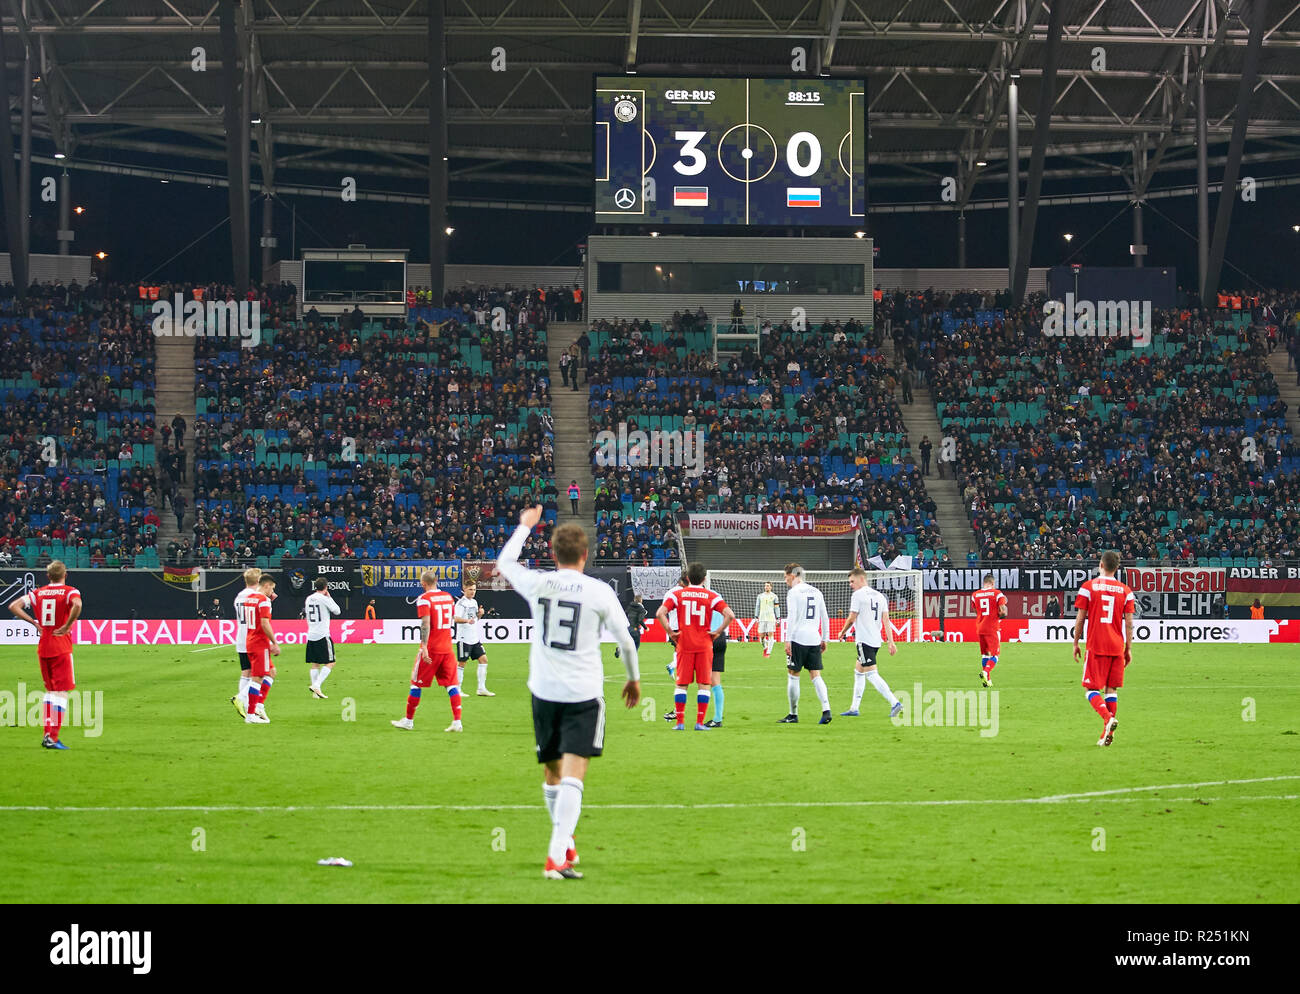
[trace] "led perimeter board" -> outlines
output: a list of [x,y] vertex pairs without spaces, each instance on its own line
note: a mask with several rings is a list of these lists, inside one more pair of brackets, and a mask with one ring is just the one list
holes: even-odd
[[594,210],[597,224],[862,227],[866,216],[867,129],[865,81],[852,79],[671,77],[597,76],[594,83]]

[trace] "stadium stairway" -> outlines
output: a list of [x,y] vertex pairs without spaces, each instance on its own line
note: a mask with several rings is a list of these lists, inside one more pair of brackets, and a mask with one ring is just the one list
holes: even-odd
[[[179,487],[187,503],[185,518],[185,535],[191,535],[194,522],[194,431],[196,422],[195,387],[195,338],[186,336],[164,336],[156,338],[156,413],[159,429],[164,423],[169,425],[178,412],[187,422],[185,438],[186,479]],[[160,555],[169,542],[180,539],[182,532],[177,529],[175,515],[168,506],[167,511],[156,509],[161,520],[158,535]]]
[[[979,547],[959,490],[951,478],[939,480],[937,462],[943,433],[937,415],[935,403],[929,387],[918,381],[913,388],[913,403],[909,405],[901,403],[901,387],[899,391],[899,408],[902,413],[908,444],[918,467],[920,463],[919,444],[923,436],[928,436],[933,446],[931,458],[931,473],[926,479],[926,489],[936,505],[936,517],[943,543],[955,563],[964,563],[967,550],[978,551]],[[892,369],[897,367],[893,339],[886,335],[883,350],[888,357]]]
[[594,519],[594,479],[591,469],[591,445],[588,409],[588,388],[584,385],[575,391],[563,384],[559,363],[560,357],[584,331],[586,326],[580,322],[553,322],[548,325],[547,333],[552,412],[554,427],[554,455],[555,485],[558,492],[559,518],[562,522],[570,517],[567,489],[571,480],[576,480],[581,490],[578,520],[589,525]]
[[1287,371],[1287,354],[1284,348],[1280,346],[1268,356],[1268,363],[1278,385],[1280,399],[1287,404],[1287,420],[1293,437],[1300,438],[1300,385],[1297,385],[1296,370]]

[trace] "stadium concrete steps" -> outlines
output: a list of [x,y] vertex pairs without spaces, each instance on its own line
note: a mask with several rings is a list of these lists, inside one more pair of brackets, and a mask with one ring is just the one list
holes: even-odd
[[591,445],[587,387],[583,384],[576,392],[563,384],[559,363],[560,357],[587,328],[582,322],[553,322],[548,325],[548,350],[552,413],[554,428],[554,482],[558,492],[559,517],[562,522],[572,516],[566,492],[571,480],[576,480],[581,490],[578,520],[589,525],[594,519],[594,479],[591,469]]
[[1300,439],[1300,388],[1297,384],[1297,375],[1295,370],[1287,370],[1287,354],[1284,347],[1280,346],[1268,357],[1268,363],[1278,385],[1280,398],[1287,404],[1287,422],[1293,436]]
[[[938,418],[934,399],[929,387],[918,382],[913,388],[913,403],[908,405],[901,403],[901,387],[898,397],[910,450],[919,468],[921,460],[919,446],[922,436],[928,436],[933,446],[931,458],[931,473],[926,479],[926,490],[937,505],[935,514],[943,543],[953,561],[964,563],[967,551],[979,548],[960,491],[952,478],[940,480],[937,474],[937,462],[943,433]],[[883,350],[889,358],[891,368],[896,366],[893,339],[886,335]]]
[[[186,478],[179,488],[188,505],[185,516],[185,535],[191,538],[194,521],[194,432],[196,424],[195,385],[195,338],[183,336],[165,336],[156,338],[156,415],[159,427],[170,422],[179,412],[188,425],[185,437]],[[158,534],[159,555],[163,555],[168,542],[181,539],[182,533],[176,526],[176,519],[169,506],[167,511],[158,510],[161,521]]]

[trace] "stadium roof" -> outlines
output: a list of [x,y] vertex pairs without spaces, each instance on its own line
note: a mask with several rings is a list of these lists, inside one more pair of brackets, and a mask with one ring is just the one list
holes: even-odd
[[[1050,6],[1042,0],[445,0],[451,204],[475,207],[522,198],[541,209],[589,209],[592,73],[788,74],[794,45],[806,47],[810,72],[868,78],[872,204],[907,210],[937,207],[939,178],[957,174],[966,199],[1006,196],[1006,95],[1010,73],[1020,71],[1020,139],[1026,156],[1039,106]],[[2,7],[9,58],[26,45],[38,76],[34,129],[38,161],[60,148],[77,167],[212,183],[225,182],[218,0],[15,0]],[[244,0],[241,12],[253,73],[254,183],[273,148],[276,186],[337,196],[339,175],[356,175],[361,192],[397,192],[391,199],[423,200],[429,112],[427,0]],[[1143,190],[1189,190],[1195,169],[1194,94],[1198,69],[1204,66],[1211,164],[1222,159],[1231,129],[1248,32],[1233,4],[1219,0],[1058,0],[1066,4],[1043,199],[1082,194],[1123,200],[1132,191],[1134,162],[1155,162]],[[1300,5],[1290,0],[1235,1],[1248,18],[1268,18],[1252,101],[1245,158],[1255,175],[1286,183],[1300,158]],[[191,68],[196,46],[206,53],[206,72]],[[506,72],[490,66],[497,48],[505,50]]]

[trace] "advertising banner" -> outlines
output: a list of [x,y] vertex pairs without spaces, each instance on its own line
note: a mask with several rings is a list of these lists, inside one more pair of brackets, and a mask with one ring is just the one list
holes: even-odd
[[683,537],[713,539],[737,539],[762,537],[762,516],[757,514],[737,514],[691,513],[678,515],[680,533]]
[[420,578],[425,570],[432,569],[438,577],[437,587],[454,594],[461,589],[461,560],[421,560],[389,561],[362,560],[359,565],[365,595],[378,596],[416,598],[422,593]]
[[336,559],[291,558],[285,557],[279,570],[271,570],[272,574],[281,573],[280,587],[288,587],[287,592],[304,598],[312,592],[315,580],[322,578],[326,580],[329,591],[336,597],[341,594],[345,596],[362,593],[362,577],[358,562],[354,560]]
[[859,519],[857,515],[838,517],[827,517],[810,514],[769,514],[763,515],[763,537],[829,537],[853,534],[858,530]]
[[[77,645],[166,645],[233,646],[235,637],[234,619],[192,620],[91,619],[77,621],[72,632]],[[1179,619],[1154,619],[1134,622],[1135,643],[1224,644],[1300,643],[1300,621],[1243,620],[1223,621],[1194,621]],[[331,636],[337,644],[417,644],[420,633],[420,622],[415,619],[331,620]],[[1002,641],[1061,645],[1068,648],[1073,639],[1073,622],[1038,619],[1008,618],[1001,621]],[[487,617],[483,623],[485,642],[526,643],[532,639],[533,619]],[[936,620],[926,619],[921,641],[977,642],[975,619],[948,620],[941,632]],[[37,632],[30,626],[15,619],[0,622],[0,645],[37,645]],[[306,641],[307,623],[299,619],[273,620],[277,643],[296,646]],[[739,619],[730,632],[735,641],[754,641],[757,635],[754,619]],[[665,632],[651,619],[644,627],[643,642],[666,642]],[[909,623],[892,619],[896,641],[909,641]],[[831,618],[831,633],[837,636],[844,624],[841,618]],[[778,641],[784,638],[783,621],[778,624]]]

